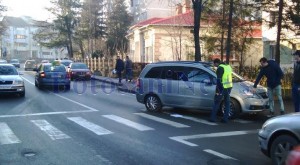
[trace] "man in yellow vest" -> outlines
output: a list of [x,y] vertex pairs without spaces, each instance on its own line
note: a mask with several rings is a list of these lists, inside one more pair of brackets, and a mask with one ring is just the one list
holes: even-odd
[[215,94],[214,101],[213,109],[212,109],[209,121],[212,122],[216,122],[216,115],[219,109],[220,109],[220,105],[222,101],[223,98],[224,100],[225,106],[225,110],[222,121],[220,122],[227,123],[228,121],[230,105],[230,95],[233,84],[232,81],[232,69],[230,65],[222,63],[220,59],[219,60],[218,58],[214,60],[214,66],[218,67],[217,68],[216,72],[217,76],[217,81],[216,90]]

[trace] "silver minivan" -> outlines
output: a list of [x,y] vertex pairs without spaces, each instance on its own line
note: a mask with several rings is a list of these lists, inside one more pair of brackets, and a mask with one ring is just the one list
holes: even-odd
[[[211,63],[190,61],[171,61],[169,62],[159,62],[146,65],[139,76],[137,84],[136,98],[138,102],[145,104],[148,111],[161,111],[163,106],[182,108],[187,108],[203,110],[212,110],[214,99],[216,84],[216,75],[213,67]],[[240,113],[257,113],[269,109],[267,91],[266,87],[258,86],[256,93],[252,93],[251,90],[253,83],[244,79],[236,73],[233,73],[233,79],[234,85],[231,94],[230,117],[234,118],[238,117]],[[223,113],[225,106],[222,102],[220,107]]]

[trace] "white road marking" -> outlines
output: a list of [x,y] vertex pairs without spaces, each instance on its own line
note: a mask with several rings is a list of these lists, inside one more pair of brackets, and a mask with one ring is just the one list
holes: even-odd
[[86,119],[79,117],[68,117],[68,119],[87,129],[93,132],[98,135],[102,135],[111,134],[114,133],[110,131],[95,124],[86,120]]
[[239,131],[223,132],[216,133],[202,134],[186,136],[183,136],[169,137],[171,139],[187,145],[192,146],[198,146],[197,144],[191,143],[185,140],[197,139],[206,138],[222,137],[229,136],[243,135],[247,134],[258,133],[258,130],[248,130],[246,131]]
[[21,117],[36,116],[50,115],[65,114],[79,113],[92,112],[96,112],[93,110],[82,110],[80,111],[66,111],[52,112],[38,113],[28,114],[12,115],[1,115],[0,118],[6,118]]
[[[76,101],[70,99],[66,97],[62,96],[58,94],[52,93],[55,95],[61,98],[71,102],[75,104],[79,105],[93,111],[99,111],[91,107],[80,103]],[[34,83],[33,83],[27,79],[23,77],[24,79],[25,80],[31,84],[34,85]]]
[[235,122],[245,124],[253,123],[254,122],[250,121],[239,119],[234,119],[236,120],[232,120]]
[[45,120],[31,120],[31,122],[32,122],[43,131],[53,140],[62,139],[70,138],[69,136],[65,134],[61,131],[57,129],[57,128],[53,126]]
[[209,122],[205,120],[196,118],[195,117],[185,116],[177,114],[172,114],[168,113],[166,114],[170,114],[170,116],[178,118],[181,118],[189,120],[196,122],[205,124],[210,125],[219,125],[217,123]]
[[140,131],[143,131],[154,130],[153,128],[137,123],[131,121],[115,115],[102,115],[102,116],[115,121],[128,126],[136,129]]
[[236,159],[231,157],[223,154],[209,149],[204,149],[206,150],[202,150],[206,152],[214,155],[220,157],[224,159],[229,159],[238,160]]
[[21,142],[16,136],[6,123],[0,123],[0,144],[6,144],[21,143]]
[[27,79],[23,76],[20,76],[29,83],[33,85],[35,85],[35,84],[31,82],[31,81]]
[[162,123],[173,126],[179,128],[183,128],[190,127],[190,126],[175,122],[161,118],[150,115],[143,113],[135,113],[135,114],[146,118],[149,119]]

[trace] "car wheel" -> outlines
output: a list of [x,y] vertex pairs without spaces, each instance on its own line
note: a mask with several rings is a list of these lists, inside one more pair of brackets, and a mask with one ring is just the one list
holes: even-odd
[[152,111],[156,112],[161,111],[162,107],[161,101],[160,100],[157,96],[153,95],[149,95],[146,97],[145,104],[145,105],[148,111]]
[[[240,105],[237,100],[236,100],[232,98],[230,98],[230,108],[228,116],[230,119],[234,119],[238,117],[239,117],[240,113],[241,113],[241,109]],[[221,109],[222,115],[224,115],[225,109],[225,105],[224,100],[221,105]]]
[[293,148],[295,146],[298,144],[298,141],[293,137],[289,135],[281,135],[276,138],[271,145],[271,149],[270,154],[273,164],[280,165],[284,165],[285,163],[285,161],[289,153]]

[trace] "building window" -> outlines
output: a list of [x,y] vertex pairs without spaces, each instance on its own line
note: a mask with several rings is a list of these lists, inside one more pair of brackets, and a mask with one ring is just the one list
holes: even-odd
[[25,39],[27,37],[24,35],[15,35],[15,39]]
[[271,11],[270,14],[270,24],[274,25],[273,24],[275,25],[276,21],[277,23],[278,17],[278,12],[276,11]]
[[276,47],[276,45],[270,45],[270,47],[269,52],[270,50],[269,55],[270,60],[271,59],[275,59]]

